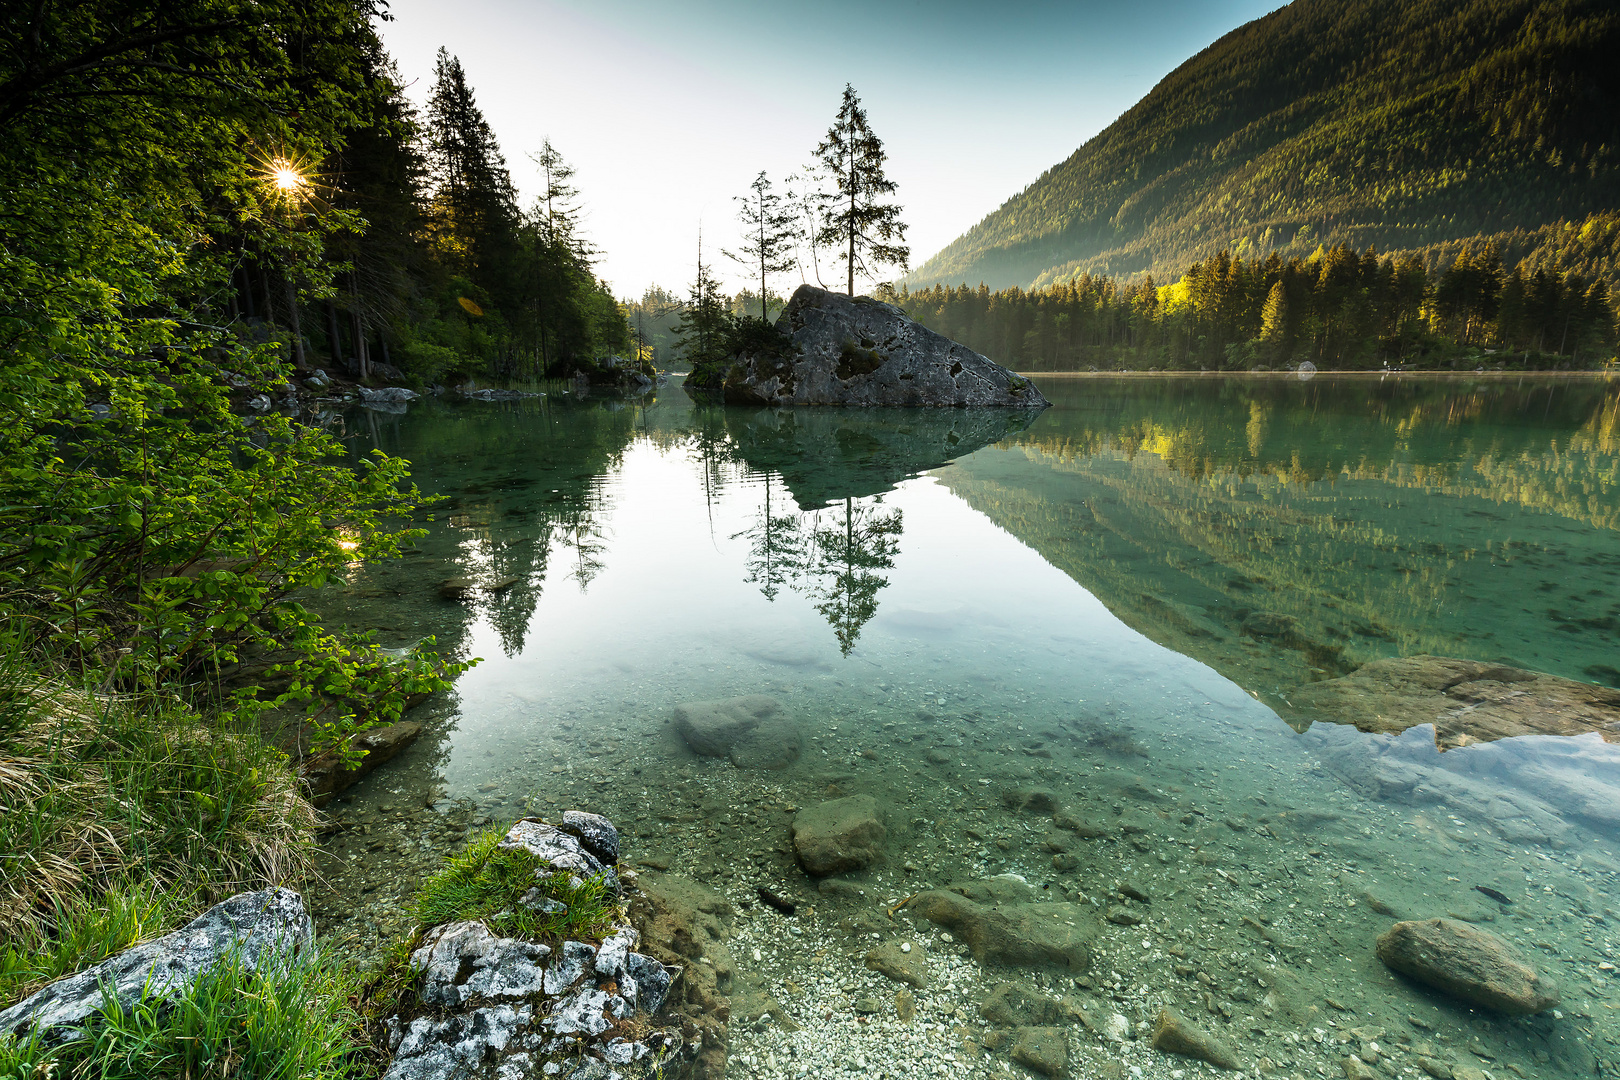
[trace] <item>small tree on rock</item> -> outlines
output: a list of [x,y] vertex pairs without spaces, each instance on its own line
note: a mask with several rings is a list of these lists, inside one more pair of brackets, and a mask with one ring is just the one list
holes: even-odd
[[886,158],[881,141],[871,130],[854,89],[846,83],[841,106],[834,123],[814,153],[836,183],[836,191],[824,193],[825,213],[815,243],[836,250],[846,266],[848,295],[853,296],[856,271],[871,277],[874,267],[886,264],[907,270],[910,249],[902,243],[907,227],[898,219],[902,209],[897,203],[881,201],[896,192],[898,186],[884,175],[883,166]]
[[740,203],[739,218],[744,227],[745,242],[737,253],[726,251],[728,257],[745,266],[758,270],[760,286],[761,321],[768,321],[768,275],[790,271],[795,267],[794,244],[798,237],[797,216],[781,197],[774,192],[765,172],[761,171],[751,185],[751,195],[735,199]]

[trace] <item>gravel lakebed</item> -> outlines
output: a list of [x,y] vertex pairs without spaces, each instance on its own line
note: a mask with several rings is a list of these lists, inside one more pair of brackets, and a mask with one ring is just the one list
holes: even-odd
[[[1610,837],[1576,814],[1553,836],[1529,837],[1463,802],[1410,791],[1400,799],[1366,782],[1369,754],[1414,756],[1410,743],[1320,724],[1298,735],[1233,688],[1224,700],[1194,685],[1162,695],[1154,715],[1125,711],[1099,686],[1088,699],[1025,693],[1013,714],[1004,682],[853,684],[817,676],[758,682],[744,689],[773,696],[803,742],[785,769],[751,769],[694,754],[676,732],[669,708],[636,708],[605,690],[541,724],[485,725],[456,748],[479,768],[445,772],[445,742],[456,718],[448,704],[422,707],[436,731],[332,806],[320,864],[328,890],[312,895],[323,938],[364,962],[410,928],[401,904],[470,832],[524,815],[579,807],[617,822],[630,866],[693,879],[725,898],[731,962],[728,1076],[765,1078],[860,1074],[881,1078],[1039,1075],[1009,1029],[987,1020],[981,1003],[1003,983],[1063,1006],[1060,1076],[1175,1078],[1216,1074],[1215,1067],[1150,1045],[1156,1015],[1169,1006],[1234,1048],[1242,1077],[1449,1076],[1461,1080],[1605,1075],[1620,1059],[1615,980],[1617,857]],[[1452,917],[1500,936],[1561,985],[1560,1008],[1525,1018],[1494,1015],[1394,974],[1375,958],[1374,940],[1398,918]],[[1082,971],[977,962],[956,936],[898,904],[925,890],[984,880],[1027,892],[1030,903],[1082,904],[1095,918],[1089,965]],[[806,807],[856,794],[873,796],[887,830],[873,866],[819,880],[806,875],[794,853],[792,822]],[[870,952],[909,944],[925,985],[897,981],[866,966]],[[1460,776],[1456,752],[1412,766]],[[791,916],[760,899],[761,886],[795,908]]]

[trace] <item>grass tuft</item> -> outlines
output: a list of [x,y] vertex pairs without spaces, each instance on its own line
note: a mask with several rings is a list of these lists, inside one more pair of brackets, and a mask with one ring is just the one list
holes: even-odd
[[221,1080],[228,1077],[261,1080],[346,1080],[364,1069],[357,1041],[360,1028],[347,1003],[347,980],[331,967],[288,959],[251,971],[236,958],[226,958],[200,976],[185,993],[169,997],[149,995],[127,1006],[110,994],[84,1037],[47,1049],[37,1040],[0,1040],[0,1078],[79,1077],[107,1080]]
[[283,756],[251,734],[223,730],[177,701],[134,703],[69,687],[26,669],[14,660],[0,660],[0,875],[0,939],[57,938],[56,923],[63,914],[108,907],[123,882],[139,877],[150,894],[201,895],[206,902],[238,891],[296,880],[306,868],[314,816]]
[[[428,880],[412,903],[412,913],[426,926],[467,919],[482,919],[494,933],[553,945],[565,939],[599,941],[623,916],[619,901],[600,876],[587,877],[575,888],[564,875],[537,879],[536,873],[547,868],[545,861],[522,849],[502,849],[497,846],[508,830],[499,826],[472,839],[463,851],[452,857],[445,869]],[[518,901],[530,888],[538,888],[541,896],[566,904],[566,912],[540,912]]]
[[163,932],[184,919],[188,909],[185,898],[168,896],[148,882],[130,883],[119,882],[93,901],[79,897],[58,898],[47,932],[31,922],[24,925],[0,947],[0,1004],[20,1000],[49,982],[95,964],[147,938]]

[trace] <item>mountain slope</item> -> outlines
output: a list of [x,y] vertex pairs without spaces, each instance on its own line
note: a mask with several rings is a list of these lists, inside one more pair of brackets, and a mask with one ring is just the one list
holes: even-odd
[[1620,22],[1620,9],[1610,0],[1300,0],[1228,34],[1178,68],[1118,120],[919,268],[906,281],[912,286],[985,282],[993,288],[1052,283],[1090,272],[1171,274],[1224,248],[1236,254],[1307,253],[1323,242],[1404,250],[1579,218],[1593,211],[1620,208]]

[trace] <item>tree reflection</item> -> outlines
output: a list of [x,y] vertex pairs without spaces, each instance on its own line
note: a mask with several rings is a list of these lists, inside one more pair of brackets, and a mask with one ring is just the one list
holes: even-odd
[[802,514],[790,509],[784,513],[773,505],[773,490],[776,480],[771,474],[765,474],[765,498],[760,514],[751,528],[735,535],[731,539],[749,538],[750,545],[746,563],[746,582],[760,586],[761,593],[769,600],[774,601],[782,585],[797,582],[807,567],[807,539]]
[[814,529],[815,573],[821,579],[810,594],[817,602],[815,606],[832,627],[843,655],[849,655],[865,625],[877,612],[877,594],[889,581],[875,571],[893,568],[902,529],[902,511],[879,512],[880,497],[867,504],[857,504],[853,498],[845,497],[840,522]]

